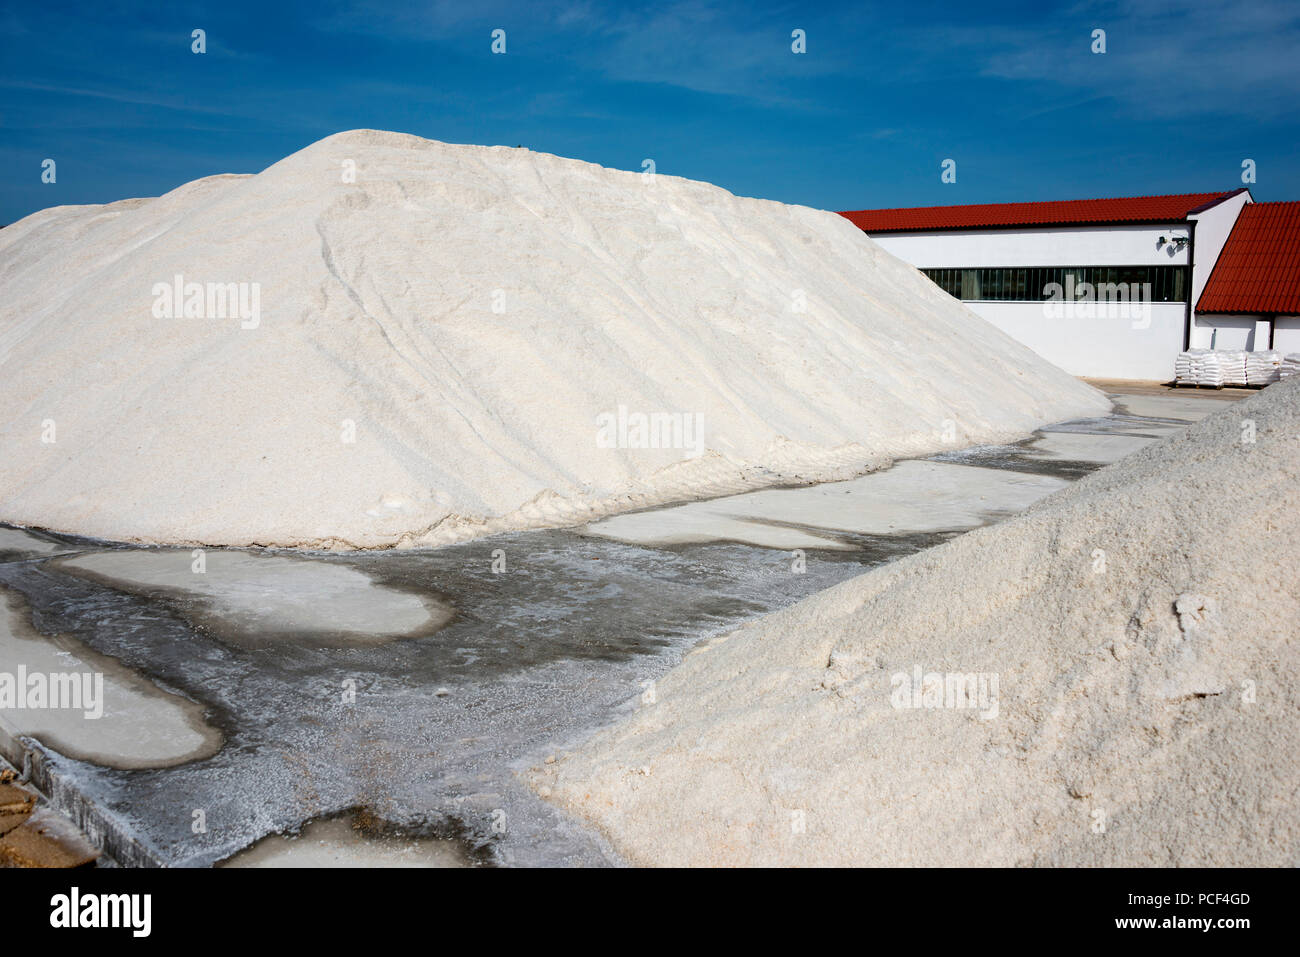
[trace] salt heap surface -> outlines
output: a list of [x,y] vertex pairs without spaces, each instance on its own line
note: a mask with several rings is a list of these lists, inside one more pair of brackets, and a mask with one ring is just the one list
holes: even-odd
[[[993,328],[834,213],[735,196],[707,183],[614,170],[528,150],[450,145],[403,134],[354,130],[331,136],[252,176],[217,176],[192,182],[158,198],[43,210],[0,231],[0,520],[124,541],[345,548],[444,543],[505,529],[573,524],[631,508],[785,483],[846,478],[899,457],[1020,436],[1045,423],[1108,411],[1105,399]],[[673,415],[675,448],[641,448],[640,415]]]
[[[704,645],[657,683],[653,700],[553,764],[528,772],[537,790],[597,825],[633,862],[672,865],[1139,865],[1294,866],[1300,859],[1300,588],[1300,381],[1292,379],[1265,389],[1040,501],[1021,515],[864,574]],[[970,676],[972,697],[947,690],[952,675]]]

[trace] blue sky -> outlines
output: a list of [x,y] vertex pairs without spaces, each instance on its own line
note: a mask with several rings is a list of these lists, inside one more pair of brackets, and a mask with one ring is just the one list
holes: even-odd
[[[10,4],[0,15],[0,222],[10,222],[46,206],[159,194],[195,178],[222,172],[254,172],[332,132],[362,127],[398,130],[452,142],[518,145],[631,170],[653,157],[659,172],[715,182],[734,192],[833,209],[1200,191],[1239,187],[1243,158],[1257,161],[1256,200],[1300,199],[1300,4],[1289,1],[980,4],[929,2],[819,4],[666,0],[657,3],[521,2],[268,3],[225,0],[219,3]],[[957,161],[957,183],[941,183],[939,166],[946,157]],[[41,183],[41,162],[56,159],[57,183]],[[194,28],[206,30],[207,53],[190,52]],[[791,31],[806,31],[807,53],[791,53]],[[491,32],[506,30],[506,54],[491,53]],[[1106,29],[1106,54],[1090,52],[1095,28]]]

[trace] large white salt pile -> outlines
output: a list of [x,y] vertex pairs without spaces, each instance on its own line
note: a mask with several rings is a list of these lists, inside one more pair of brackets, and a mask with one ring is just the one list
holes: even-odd
[[[0,520],[124,540],[343,547],[445,542],[505,528],[573,523],[636,506],[802,480],[842,478],[899,456],[1019,435],[1047,422],[1108,410],[1104,397],[1035,357],[831,213],[734,196],[709,184],[609,169],[520,149],[455,146],[399,134],[356,130],[329,137],[253,176],[220,176],[194,182],[156,199],[44,210],[0,231]],[[640,448],[642,417],[654,414],[674,448]]]
[[[1109,865],[1296,865],[1300,860],[1300,586],[1300,381],[1278,384],[1039,502],[1020,516],[878,569],[749,625],[689,655],[632,714],[555,764],[531,771],[534,786],[601,828],[630,860],[652,864]],[[950,675],[970,676],[969,695]]]

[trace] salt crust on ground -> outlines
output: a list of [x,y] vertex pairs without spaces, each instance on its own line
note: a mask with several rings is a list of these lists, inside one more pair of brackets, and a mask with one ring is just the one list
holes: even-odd
[[[576,524],[630,509],[787,483],[844,479],[904,456],[1023,436],[1042,424],[1109,411],[1105,399],[996,330],[834,213],[731,195],[719,187],[660,174],[653,178],[521,149],[449,145],[408,135],[364,130],[332,135],[254,175],[199,179],[156,199],[46,209],[0,230],[0,520],[123,541],[344,548],[447,543],[505,529]],[[676,449],[598,448],[596,416],[621,406],[633,413],[691,413],[703,416],[703,455]],[[155,318],[156,287],[178,275],[187,283],[260,283],[258,328],[243,329],[240,318]]]
[[[1299,381],[1275,385],[1046,498],[1019,516],[877,569],[764,618],[696,651],[656,686],[656,699],[552,765],[531,771],[533,786],[599,827],[632,862],[667,865],[1295,865],[1300,862],[1300,654],[1300,588],[1300,385]],[[894,709],[892,676],[923,671],[999,674],[998,715],[986,720],[970,709]]]
[[829,548],[850,549],[862,546],[844,533],[892,536],[970,528],[1017,511],[1068,483],[1060,478],[923,460],[910,460],[856,479],[807,487],[765,490],[721,499],[616,516],[586,527],[583,533],[657,547],[687,542],[738,541],[773,548]]

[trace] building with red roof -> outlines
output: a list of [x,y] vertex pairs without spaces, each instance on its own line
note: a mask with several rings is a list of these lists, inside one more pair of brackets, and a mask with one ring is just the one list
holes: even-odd
[[941,290],[963,300],[977,314],[1075,375],[1165,381],[1172,378],[1174,360],[1179,351],[1194,347],[1229,349],[1277,348],[1300,352],[1300,326],[1295,320],[1300,289],[1300,203],[1255,203],[1245,187],[1231,190],[1150,196],[863,210],[840,213],[886,251],[920,268]]
[[1300,202],[1249,203],[1239,214],[1195,306],[1198,340],[1205,340],[1204,329],[1213,330],[1204,345],[1219,348],[1275,348],[1300,352]]
[[1210,207],[1244,190],[1227,193],[1220,192],[1098,199],[965,205],[853,211],[839,213],[869,234],[964,229],[981,229],[1050,226],[1060,227],[1111,224],[1162,224],[1185,221],[1189,215]]

